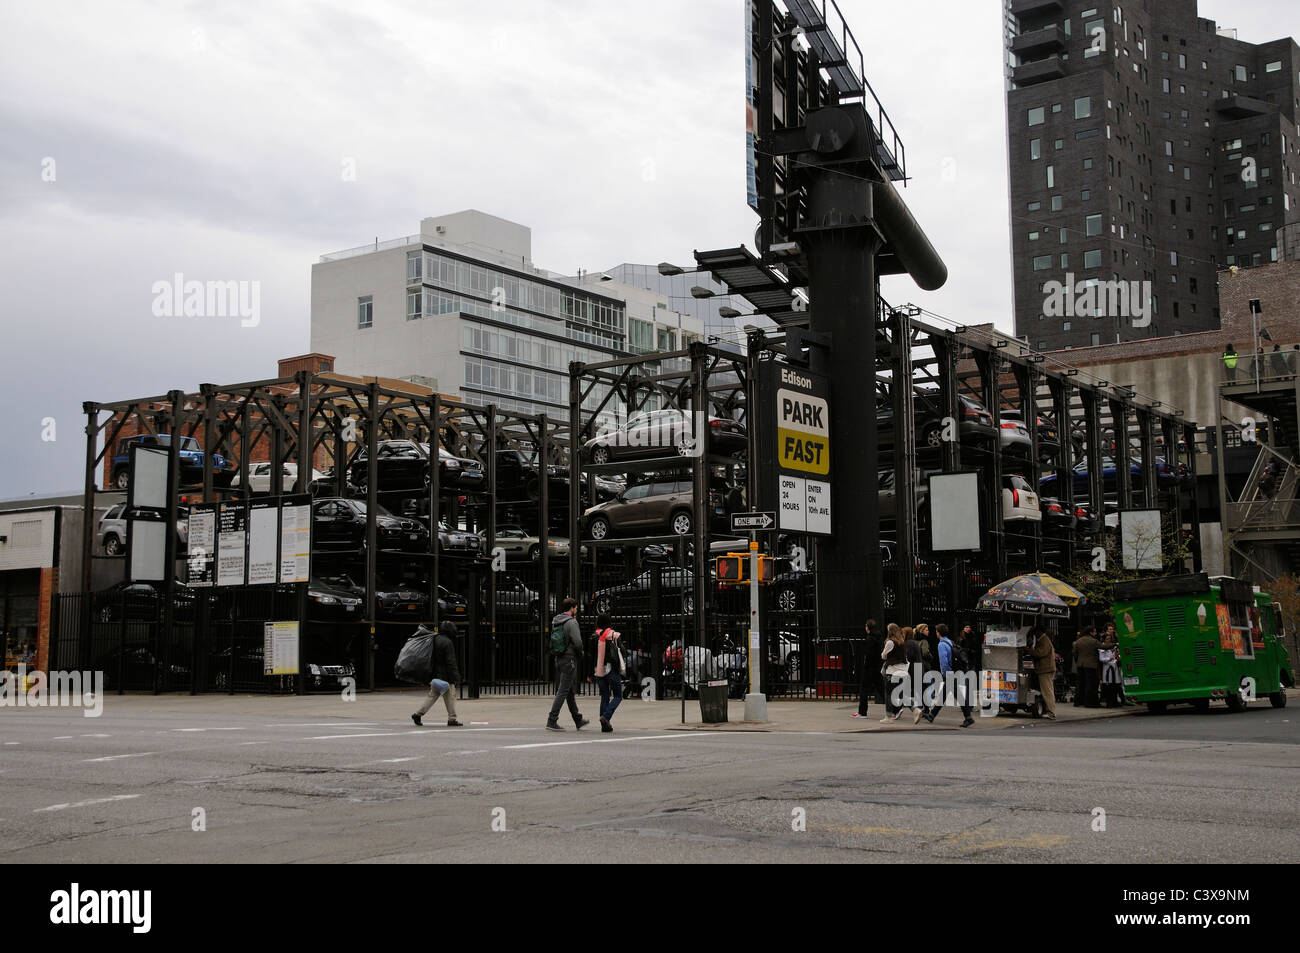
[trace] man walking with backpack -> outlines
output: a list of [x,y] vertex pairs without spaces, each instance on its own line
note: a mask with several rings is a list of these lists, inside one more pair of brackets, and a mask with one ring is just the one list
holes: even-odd
[[[926,711],[924,716],[929,723],[933,723],[946,699],[948,673],[961,674],[968,670],[970,666],[964,649],[956,644],[949,638],[947,626],[943,624],[937,624],[939,669],[945,680],[941,684],[941,693],[935,704]],[[970,700],[966,698],[960,706],[964,717],[960,727],[970,727],[974,722]],[[958,695],[960,690],[954,682],[954,696]],[[954,697],[954,701],[961,701],[959,697]]]
[[583,648],[580,627],[576,620],[579,605],[573,597],[566,597],[561,606],[561,611],[552,621],[551,648],[556,667],[557,690],[545,728],[555,731],[564,731],[563,727],[558,723],[559,710],[566,703],[578,730],[590,723],[581,715],[576,702],[575,687],[583,654]]

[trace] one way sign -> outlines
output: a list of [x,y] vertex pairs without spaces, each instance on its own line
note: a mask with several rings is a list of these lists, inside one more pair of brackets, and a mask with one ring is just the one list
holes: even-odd
[[771,512],[732,514],[731,519],[731,526],[733,533],[745,530],[764,530],[772,528],[776,524],[775,513]]

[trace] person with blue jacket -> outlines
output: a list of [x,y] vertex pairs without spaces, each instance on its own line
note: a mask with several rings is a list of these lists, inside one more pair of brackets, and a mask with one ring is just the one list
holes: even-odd
[[[948,634],[948,627],[944,624],[940,624],[935,627],[939,639],[938,646],[939,670],[944,679],[941,689],[941,694],[935,705],[930,708],[923,714],[927,721],[932,724],[940,711],[947,695],[947,677],[949,672],[957,673],[953,666],[953,644]],[[967,703],[960,706],[964,717],[960,727],[970,727],[974,722],[972,715],[972,707],[967,699]]]

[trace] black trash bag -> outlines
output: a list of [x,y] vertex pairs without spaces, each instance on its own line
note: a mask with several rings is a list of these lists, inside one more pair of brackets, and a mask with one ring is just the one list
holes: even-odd
[[399,652],[394,668],[394,677],[401,681],[427,685],[432,679],[432,657],[434,632],[421,625],[414,634],[408,639]]

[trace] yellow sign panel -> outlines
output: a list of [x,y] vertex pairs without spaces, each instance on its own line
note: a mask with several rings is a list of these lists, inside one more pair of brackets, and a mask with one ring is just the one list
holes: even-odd
[[801,431],[778,428],[779,465],[781,468],[801,471],[819,475],[829,474],[829,442],[826,437],[810,435]]

